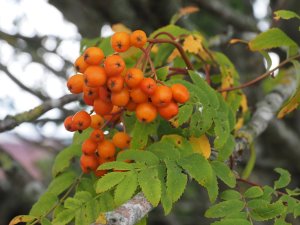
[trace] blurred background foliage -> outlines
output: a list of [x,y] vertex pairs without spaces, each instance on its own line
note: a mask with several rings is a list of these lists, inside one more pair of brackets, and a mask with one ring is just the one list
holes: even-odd
[[[132,29],[142,29],[149,33],[158,28],[169,24],[172,16],[182,8],[191,5],[199,8],[199,12],[181,18],[177,24],[191,30],[198,30],[206,37],[211,49],[224,52],[234,63],[243,83],[262,73],[265,69],[262,57],[249,51],[244,45],[231,45],[227,42],[233,38],[248,40],[252,38],[259,32],[267,29],[272,26],[281,28],[300,45],[299,20],[283,21],[274,21],[272,12],[279,9],[287,9],[300,12],[300,1],[294,0],[164,0],[157,1],[149,0],[103,0],[99,1],[89,0],[0,0],[0,119],[29,110],[48,99],[58,98],[68,93],[65,84],[67,78],[75,72],[72,64],[79,54],[80,42],[82,38],[91,39],[112,34],[111,25],[121,23]],[[50,179],[50,170],[53,159],[59,150],[71,142],[71,135],[64,131],[62,124],[65,117],[78,110],[80,103],[70,102],[48,112],[32,123],[24,123],[12,130],[0,133],[0,225],[5,225],[15,215],[26,214],[33,203],[44,190]],[[280,167],[288,169],[294,178],[291,186],[299,186],[300,168],[298,161],[300,157],[300,112],[296,111],[282,120],[274,120],[256,143],[257,158],[255,170],[250,179],[262,184],[269,184],[274,178],[273,168]],[[208,220],[204,218],[203,213],[209,204],[206,193],[202,192],[194,185],[190,185],[186,193],[169,216],[164,217],[161,208],[154,209],[149,224],[187,224],[209,224]],[[266,84],[248,88],[244,91],[247,95],[250,112],[255,110],[255,103],[264,96],[264,87],[271,88]],[[273,63],[285,57],[284,52],[279,49],[273,52]],[[240,163],[240,170],[245,166],[246,160]],[[291,221],[295,224],[300,224],[299,221]]]

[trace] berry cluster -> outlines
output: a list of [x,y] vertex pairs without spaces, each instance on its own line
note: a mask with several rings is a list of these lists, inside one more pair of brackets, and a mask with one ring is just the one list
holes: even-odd
[[67,86],[71,93],[76,94],[83,93],[83,101],[88,105],[93,106],[93,110],[95,114],[91,115],[84,111],[77,112],[75,115],[67,117],[64,122],[65,128],[69,131],[81,131],[89,127],[94,129],[90,136],[82,145],[82,150],[83,154],[80,160],[83,172],[87,173],[93,169],[98,177],[102,175],[106,172],[96,170],[99,165],[105,162],[115,160],[116,151],[116,147],[121,150],[129,146],[130,139],[129,135],[123,132],[116,133],[113,137],[111,141],[105,139],[102,129],[107,122],[115,121],[119,119],[122,112],[126,110],[135,112],[139,121],[148,123],[154,120],[158,114],[164,119],[169,120],[178,114],[178,103],[183,105],[189,98],[189,93],[185,86],[179,84],[175,84],[170,87],[165,85],[151,77],[145,77],[142,70],[135,67],[127,69],[123,58],[118,54],[127,51],[131,46],[139,48],[143,48],[147,41],[146,33],[140,30],[137,30],[132,33],[120,32],[115,33],[111,38],[111,45],[116,53],[105,57],[102,49],[95,47],[89,47],[84,52],[75,62],[75,66],[77,73],[68,79]]

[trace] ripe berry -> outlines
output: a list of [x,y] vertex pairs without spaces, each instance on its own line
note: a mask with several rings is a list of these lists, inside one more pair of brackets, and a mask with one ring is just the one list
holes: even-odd
[[120,75],[116,75],[118,76],[109,77],[108,82],[107,80],[107,85],[108,89],[109,89],[113,92],[118,92],[122,90],[124,86],[124,78]]
[[131,45],[132,45],[138,48],[142,48],[145,44],[147,41],[147,37],[145,32],[141,30],[136,30],[130,35],[130,39]]
[[169,103],[171,102],[172,98],[172,89],[167,86],[163,85],[161,86],[157,86],[157,89],[156,87],[155,91],[151,97],[152,102],[155,106],[160,107],[165,106]]
[[107,158],[114,157],[114,156],[116,152],[115,146],[114,145],[111,141],[107,140],[105,140],[100,143],[99,144],[97,150],[99,157],[102,158],[106,159]]
[[90,138],[93,142],[98,143],[99,143],[104,140],[104,136],[103,131],[99,129],[95,129],[90,135]]
[[89,64],[86,63],[83,56],[81,56],[77,58],[74,64],[76,71],[81,72],[79,73],[84,73],[84,72],[89,65]]
[[101,177],[105,175],[108,171],[106,170],[95,170],[94,173],[96,177]]
[[84,75],[84,80],[85,84],[89,87],[99,87],[105,84],[106,82],[107,77],[105,72],[103,68],[99,66],[90,66],[85,70]]
[[157,86],[156,82],[151,78],[145,78],[141,81],[140,86],[141,90],[146,94],[148,95],[152,95],[154,92]]
[[82,144],[82,148],[81,149],[83,153],[87,155],[91,155],[95,154],[95,152],[97,148],[97,143],[93,141],[93,140],[89,138],[90,139],[86,139]]
[[171,87],[173,98],[176,102],[180,103],[184,103],[189,100],[189,95],[190,97],[188,89],[183,85],[181,84],[173,84]]
[[113,92],[111,96],[111,100],[114,105],[119,106],[126,106],[129,101],[130,98],[128,89],[126,88],[123,89],[119,92]]
[[101,49],[97,47],[90,47],[88,48],[87,48],[83,54],[83,55],[85,62],[91,65],[99,65],[104,58],[104,54],[102,50],[103,49]]
[[133,88],[138,86],[143,79],[144,78],[144,74],[143,73],[140,69],[136,68],[131,68],[129,69],[128,69],[125,75],[125,81],[128,87]]
[[65,118],[64,123],[65,129],[71,132],[76,131],[74,124],[72,120],[72,117],[74,116],[69,116]]
[[86,105],[93,106],[94,102],[94,98],[92,97],[90,97],[84,94],[83,96],[83,100]]
[[92,170],[94,170],[98,167],[99,163],[98,162],[95,154],[93,155],[85,155],[83,154],[80,159],[80,165],[83,172],[84,173],[88,173]]
[[67,86],[70,92],[74,94],[78,94],[82,92],[83,90],[84,80],[84,76],[81,74],[76,74],[72,76],[68,79],[67,84]]
[[91,115],[91,125],[90,125],[93,129],[97,129],[101,128],[104,123],[104,120],[101,115],[95,114],[93,115]]
[[113,49],[117,52],[124,52],[128,50],[130,46],[130,35],[128,33],[124,32],[116,32],[111,38],[111,45]]
[[99,96],[99,97],[102,101],[110,103],[111,101],[111,93],[106,86],[102,86],[100,87],[99,88],[99,92],[98,90]]
[[98,96],[98,88],[89,87],[85,85],[83,87],[83,92],[85,96],[86,96],[90,99],[91,99],[95,100]]
[[177,103],[176,103],[172,101],[171,102],[166,105],[167,106],[160,107],[158,108],[158,112],[160,115],[162,117],[167,120],[171,119],[172,118],[178,114],[178,107]]
[[118,132],[113,136],[112,140],[113,144],[117,147],[122,149],[130,147],[129,146],[131,138],[130,137],[127,133],[123,132]]
[[78,112],[73,116],[72,121],[74,125],[75,129],[83,131],[81,130],[83,130],[89,127],[91,123],[91,118],[89,114],[87,112],[83,111],[80,111]]
[[157,110],[155,106],[154,106],[150,103],[146,102],[148,103],[142,103],[137,105],[136,110],[136,115],[138,119],[142,122],[146,122],[148,123],[152,121],[156,118],[157,114]]
[[129,100],[129,101],[126,106],[125,106],[127,110],[132,112],[135,111],[136,107],[137,107],[137,103],[136,103],[131,100]]
[[118,55],[113,55],[106,57],[106,58],[104,62],[104,67],[105,71],[108,76],[112,76],[116,75],[121,74],[125,67],[125,63],[123,59]]
[[136,103],[140,103],[147,102],[148,100],[148,95],[144,93],[141,89],[142,88],[137,87],[139,88],[135,88],[131,90],[130,91],[130,96],[132,101]]
[[115,122],[119,120],[121,113],[120,113],[122,109],[121,107],[114,105],[112,110],[111,113],[104,116],[105,119],[110,122]]
[[110,113],[113,108],[113,104],[110,102],[106,102],[102,100],[99,98],[98,98],[94,100],[94,111],[98,114],[104,116],[102,115],[106,115]]

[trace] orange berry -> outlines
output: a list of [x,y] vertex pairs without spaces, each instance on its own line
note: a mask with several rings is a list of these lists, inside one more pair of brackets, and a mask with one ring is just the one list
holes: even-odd
[[93,114],[95,115],[91,115],[91,125],[90,125],[93,129],[97,129],[101,128],[104,123],[104,120],[101,115],[97,114]]
[[89,87],[85,85],[83,87],[83,92],[85,96],[87,96],[91,101],[91,99],[95,100],[98,96],[98,88]]
[[130,91],[130,96],[132,101],[136,103],[140,103],[147,102],[148,100],[148,95],[143,92],[140,88],[135,88],[131,90]]
[[67,86],[70,92],[74,94],[78,94],[82,92],[83,91],[84,81],[84,76],[81,74],[76,74],[72,76],[68,79],[67,84]]
[[118,106],[114,105],[112,110],[110,114],[104,116],[104,118],[108,121],[112,122],[120,120],[119,119],[121,114],[120,113],[122,108]]
[[99,87],[105,84],[106,82],[107,77],[105,72],[103,68],[99,66],[90,66],[85,70],[84,75],[84,80],[85,84],[89,87]]
[[154,107],[151,103],[145,102],[147,103],[142,103],[137,105],[136,110],[136,115],[138,119],[142,122],[147,122],[147,123],[151,122],[156,118],[157,114],[157,110],[155,106]]
[[125,75],[125,81],[128,87],[133,88],[138,86],[143,79],[144,78],[144,74],[143,73],[140,69],[136,68],[131,68],[129,69],[128,69]]
[[145,44],[147,41],[147,37],[145,32],[141,30],[136,30],[130,35],[130,39],[131,45],[132,45],[138,48],[142,48]]
[[95,129],[90,135],[90,138],[93,142],[98,143],[99,143],[104,140],[104,135],[103,131],[99,129]]
[[137,107],[137,103],[136,103],[131,100],[129,100],[129,101],[126,106],[125,106],[127,110],[132,112],[135,111],[136,107]]
[[109,89],[105,86],[101,86],[99,89],[98,94],[99,92],[99,97],[102,101],[106,102],[109,102],[110,104],[111,100],[111,93]]
[[102,50],[103,49],[101,49],[97,47],[90,47],[88,48],[87,48],[83,54],[83,55],[85,62],[91,65],[99,65],[104,58],[104,54]]
[[105,175],[108,171],[106,170],[94,170],[94,173],[96,177],[101,177]]
[[72,121],[74,125],[75,129],[83,131],[81,130],[83,130],[89,127],[91,123],[91,118],[89,114],[87,112],[83,111],[80,111],[78,112],[73,116]]
[[176,102],[180,103],[184,103],[189,100],[190,95],[188,90],[184,85],[180,84],[173,84],[171,87],[173,98]]
[[76,60],[74,64],[76,70],[81,73],[85,73],[84,72],[89,65],[89,64],[86,63],[83,56],[79,56]]
[[86,105],[93,106],[94,102],[94,98],[92,97],[90,97],[84,94],[83,96],[83,100]]
[[129,146],[131,138],[130,137],[127,133],[123,132],[118,132],[115,134],[114,135],[112,139],[113,144],[117,147],[122,149],[130,147]]
[[120,92],[113,92],[111,96],[111,100],[114,105],[119,106],[126,106],[129,101],[130,97],[129,92],[127,88],[122,89]]
[[114,145],[111,141],[107,140],[103,140],[102,142],[98,144],[98,146],[97,151],[100,158],[105,158],[103,159],[114,157],[116,152],[115,146]]
[[176,103],[172,101],[171,102],[166,105],[167,106],[160,107],[158,108],[158,112],[160,115],[162,117],[167,120],[171,119],[172,118],[178,114],[178,109],[179,111],[178,107],[177,103]]
[[69,116],[65,118],[64,123],[65,129],[71,132],[76,131],[74,124],[72,120],[72,117],[74,116]]
[[113,49],[117,52],[124,52],[128,50],[130,46],[130,35],[128,33],[124,32],[116,32],[116,33],[112,35],[111,40],[111,45]]
[[155,106],[160,107],[165,106],[169,103],[171,102],[172,98],[172,89],[167,86],[163,85],[161,86],[157,86],[157,87],[154,92],[152,96],[151,97],[152,102]]
[[99,163],[98,162],[95,154],[93,155],[85,155],[83,154],[80,159],[80,165],[83,172],[84,173],[88,173],[92,170],[94,170],[98,167]]
[[91,138],[87,139],[82,143],[82,145],[81,149],[83,153],[87,155],[91,155],[95,154],[95,152],[97,148],[97,143],[92,140]]
[[124,86],[124,78],[120,75],[116,75],[118,76],[109,77],[108,82],[107,80],[107,85],[108,89],[109,89],[113,92],[118,92],[122,90]]
[[99,98],[98,98],[94,100],[94,111],[98,114],[103,116],[109,114],[113,108],[113,104],[110,102],[106,102],[102,100]]
[[154,92],[157,86],[157,85],[154,79],[150,78],[145,78],[141,81],[140,86],[140,87],[143,92],[148,95],[152,95]]
[[106,57],[106,58],[104,62],[104,67],[105,71],[108,76],[112,76],[116,75],[121,74],[125,67],[125,63],[121,56],[117,55],[113,55]]

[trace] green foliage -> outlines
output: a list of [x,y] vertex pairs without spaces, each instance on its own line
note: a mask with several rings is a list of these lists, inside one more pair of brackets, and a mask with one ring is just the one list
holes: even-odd
[[217,161],[213,161],[211,164],[211,165],[217,176],[219,178],[226,184],[230,187],[232,188],[235,187],[236,183],[235,175],[233,173],[230,169],[225,163]]
[[244,197],[247,198],[255,198],[259,197],[263,195],[263,191],[260,187],[256,186],[254,186],[250,188],[244,193]]
[[285,187],[290,183],[291,179],[290,173],[288,171],[281,168],[276,168],[275,171],[280,174],[279,180],[275,181],[274,185],[274,189],[279,189]]
[[296,13],[292,11],[286,10],[278,10],[274,12],[275,18],[278,19],[283,19],[288,20],[294,18],[300,19],[300,16]]

